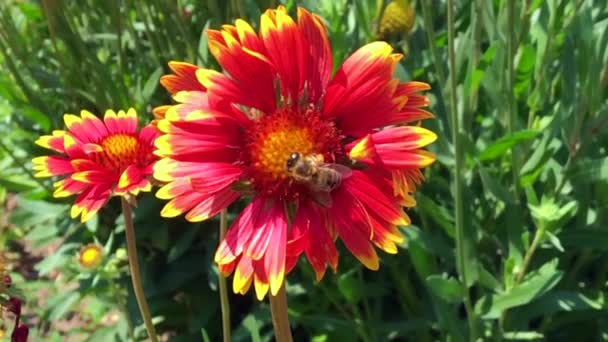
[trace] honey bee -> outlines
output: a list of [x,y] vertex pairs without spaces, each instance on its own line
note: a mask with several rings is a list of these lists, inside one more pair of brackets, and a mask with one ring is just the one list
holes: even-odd
[[306,155],[302,155],[298,152],[292,152],[286,163],[286,170],[294,181],[304,184],[308,187],[314,200],[321,205],[328,208],[332,207],[330,192],[335,189],[341,184],[342,180],[351,176],[352,172],[350,168],[339,164],[325,163],[322,155],[312,154]]

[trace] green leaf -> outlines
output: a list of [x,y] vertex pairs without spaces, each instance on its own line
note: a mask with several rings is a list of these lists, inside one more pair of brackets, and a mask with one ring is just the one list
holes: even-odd
[[354,269],[350,271],[340,275],[337,282],[338,288],[340,292],[345,298],[348,302],[353,303],[357,303],[361,299],[365,289],[362,284],[357,277],[356,269],[355,271]]
[[483,265],[479,264],[478,270],[478,274],[479,274],[478,278],[479,284],[490,290],[494,290],[494,291],[502,288],[502,285],[500,283],[493,274],[488,271]]
[[591,184],[597,182],[608,182],[608,157],[604,158],[598,159],[588,159],[577,162],[568,174],[569,178],[575,179],[582,184]]
[[211,341],[209,336],[206,330],[204,329],[206,328],[201,328],[201,334],[203,341],[204,342],[209,342]]
[[417,200],[419,208],[424,211],[429,213],[430,219],[437,223],[441,227],[442,227],[448,236],[454,238],[455,234],[454,219],[451,212],[444,207],[438,205],[435,201],[419,192],[417,195]]
[[477,157],[478,160],[483,161],[487,161],[492,160],[498,158],[502,156],[514,146],[520,143],[534,138],[539,132],[535,130],[522,130],[502,137],[495,142],[484,149]]
[[601,251],[608,251],[608,231],[595,229],[583,228],[576,229],[570,229],[560,232],[557,236],[565,248],[586,248],[595,249]]
[[530,275],[528,279],[520,284],[503,293],[493,294],[484,296],[475,304],[475,310],[483,319],[494,319],[499,318],[503,311],[515,307],[526,305],[549,291],[556,286],[563,276],[563,272],[556,270],[557,262],[557,258],[543,265],[536,273]]
[[87,340],[87,341],[92,342],[100,342],[116,340],[116,329],[113,327],[104,327],[100,329],[97,329]]
[[51,122],[48,116],[47,116],[38,110],[29,106],[25,106],[16,114],[20,114],[29,120],[39,125],[42,130],[46,131],[50,130],[51,126]]
[[403,248],[407,248],[408,244],[415,242],[426,251],[431,254],[447,258],[451,257],[453,252],[451,247],[439,237],[435,235],[429,230],[422,230],[418,227],[414,225],[399,227],[400,231],[404,234],[405,240],[399,245]]
[[167,258],[169,263],[173,262],[182,256],[188,249],[192,244],[192,243],[200,229],[198,226],[193,226],[188,229],[185,233],[180,234],[180,237],[174,245],[170,248]]
[[449,303],[453,304],[462,302],[464,295],[465,297],[466,292],[464,288],[456,279],[452,278],[447,279],[439,275],[432,275],[426,278],[426,283],[434,294],[438,297]]
[[547,293],[529,305],[525,309],[518,309],[516,316],[518,320],[526,321],[534,318],[561,312],[567,312],[587,310],[602,310],[606,304],[605,293],[598,291],[590,296],[591,293],[583,293],[575,291],[559,290],[554,290]]
[[148,103],[158,86],[160,78],[163,73],[162,67],[157,67],[154,71],[149,77],[146,82],[142,90],[141,97],[142,95],[142,100],[144,104]]
[[62,292],[58,295],[49,299],[49,305],[52,309],[49,315],[49,321],[56,321],[64,317],[76,303],[80,300],[81,296],[79,292],[75,291],[69,291],[65,292]]
[[242,323],[242,324],[245,328],[250,334],[251,340],[253,342],[261,342],[260,330],[262,325],[258,321],[255,317],[256,316],[250,314],[250,315],[246,316]]
[[518,341],[527,340],[532,340],[543,339],[544,335],[535,331],[516,331],[512,332],[504,332],[502,335],[503,338],[507,340],[514,340]]
[[63,245],[56,251],[52,254],[48,256],[36,265],[35,269],[38,270],[40,276],[44,276],[70,262],[70,259],[76,258],[76,250],[82,245],[79,243],[68,243]]
[[24,192],[32,190],[38,187],[37,183],[26,178],[20,176],[16,176],[0,175],[0,186],[4,187],[11,192]]
[[479,164],[478,167],[479,173],[484,187],[498,199],[504,202],[509,203],[513,203],[514,199],[512,193],[507,190],[495,177],[490,176],[485,168]]
[[551,232],[549,231],[545,231],[546,236],[547,236],[550,243],[559,251],[563,253],[565,251],[558,237]]
[[208,28],[210,27],[211,21],[212,20],[208,20],[205,24],[202,31],[201,32],[200,38],[198,46],[198,53],[197,64],[203,66],[207,65],[209,60],[208,38],[206,33],[205,33]]

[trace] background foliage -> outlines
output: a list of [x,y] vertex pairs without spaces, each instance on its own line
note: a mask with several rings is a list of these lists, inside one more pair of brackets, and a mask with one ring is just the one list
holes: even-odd
[[[367,271],[342,248],[339,271],[316,284],[311,267],[301,264],[288,278],[290,314],[296,340],[360,340],[465,341],[473,335],[492,340],[608,340],[607,286],[608,222],[608,3],[601,0],[493,0],[457,1],[455,12],[455,70],[448,69],[446,4],[444,0],[419,0],[412,32],[389,37],[396,48],[407,53],[396,74],[404,80],[414,79],[431,83],[431,110],[437,118],[426,124],[441,137],[432,147],[439,161],[426,172],[427,181],[417,193],[418,207],[410,212],[414,225],[402,228],[407,237],[399,255],[384,255],[380,272]],[[28,159],[43,152],[32,144],[37,136],[63,127],[62,114],[85,108],[97,113],[132,106],[149,119],[152,107],[171,102],[158,81],[172,59],[216,68],[201,30],[244,17],[255,26],[263,9],[277,5],[275,1],[65,0],[7,1],[0,3],[0,127],[0,249],[10,255],[14,281],[24,292],[32,341],[111,341],[144,335],[127,274],[119,203],[112,201],[95,220],[83,226],[67,217],[69,202],[51,199],[51,182],[33,180]],[[135,220],[145,287],[158,330],[172,341],[216,341],[221,338],[217,273],[211,259],[217,242],[217,219],[194,225],[182,219],[160,219],[161,202],[150,195],[141,197]],[[325,18],[333,47],[336,67],[354,49],[375,38],[382,1],[311,0],[297,2]],[[231,295],[234,341],[265,341],[273,339],[268,304],[247,296]],[[455,162],[449,110],[457,110],[461,131],[457,138],[462,147],[464,196],[455,200],[453,189]],[[80,246],[99,240],[107,254],[102,266],[91,273],[79,268],[76,256]],[[465,236],[457,251],[454,214],[457,201],[463,202]],[[455,91],[456,107],[450,106],[449,98]],[[285,2],[292,12],[297,1]]]

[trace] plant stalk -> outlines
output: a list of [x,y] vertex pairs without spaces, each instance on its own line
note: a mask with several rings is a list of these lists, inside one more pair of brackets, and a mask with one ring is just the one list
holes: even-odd
[[275,335],[275,340],[278,342],[293,342],[290,325],[288,317],[288,312],[287,297],[285,288],[285,284],[284,282],[276,296],[269,295],[271,309],[273,326]]
[[474,312],[471,302],[468,288],[467,275],[465,261],[465,250],[464,239],[466,238],[464,228],[463,187],[463,160],[460,133],[460,129],[456,97],[456,80],[457,74],[456,69],[454,39],[455,41],[454,14],[454,0],[447,0],[447,7],[448,47],[448,55],[450,74],[449,78],[450,82],[450,110],[452,139],[455,153],[454,192],[455,197],[456,251],[457,264],[461,282],[465,286],[466,290],[464,297],[464,304],[467,315],[467,319],[469,328],[470,340],[475,341],[477,336]]
[[139,308],[144,321],[149,338],[152,342],[156,342],[158,341],[153,323],[152,322],[150,313],[143,288],[140,274],[140,270],[137,255],[136,240],[132,216],[132,211],[130,205],[124,197],[121,197],[121,202],[125,223],[125,229],[127,244],[127,251],[131,278],[134,291]]
[[[514,0],[508,0],[507,5],[508,34],[507,41],[507,67],[508,71],[507,76],[508,115],[507,120],[507,134],[512,134],[516,128],[517,112],[517,106],[514,93],[515,83],[515,74],[514,61],[517,47],[515,46],[515,42],[514,5],[515,7]],[[513,176],[513,182],[516,202],[519,206],[520,191],[519,180],[519,166],[518,149],[514,147],[511,154],[512,161],[511,161]]]
[[539,245],[542,241],[544,237],[545,231],[544,227],[539,227],[536,232],[533,240],[530,246],[524,257],[523,263],[521,269],[517,274],[515,278],[515,285],[519,284],[523,279],[529,266],[529,265],[534,254]]
[[[222,319],[223,342],[231,342],[231,328],[230,311],[230,307],[228,295],[227,282],[225,277],[220,273],[218,276],[220,299]],[[220,214],[220,221],[219,242],[223,241],[227,230],[227,209],[223,209]]]
[[441,63],[442,59],[440,58],[439,54],[435,45],[435,35],[433,27],[432,15],[431,13],[432,9],[430,8],[431,2],[427,0],[421,1],[423,16],[424,26],[427,38],[427,43],[431,52],[436,71],[438,78],[438,82],[442,87],[446,84],[446,80],[444,68]]

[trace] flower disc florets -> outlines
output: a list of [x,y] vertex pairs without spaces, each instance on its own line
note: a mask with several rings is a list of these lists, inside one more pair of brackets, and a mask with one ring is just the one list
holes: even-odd
[[269,115],[262,116],[254,121],[245,134],[247,141],[241,157],[242,164],[248,169],[247,174],[257,192],[266,195],[274,195],[288,199],[298,197],[301,187],[294,184],[290,180],[290,176],[286,168],[286,163],[292,153],[297,152],[303,155],[315,154],[324,156],[325,160],[331,161],[336,159],[336,154],[341,152],[340,147],[340,136],[334,122],[323,120],[313,107],[302,111],[289,109],[283,109]]

